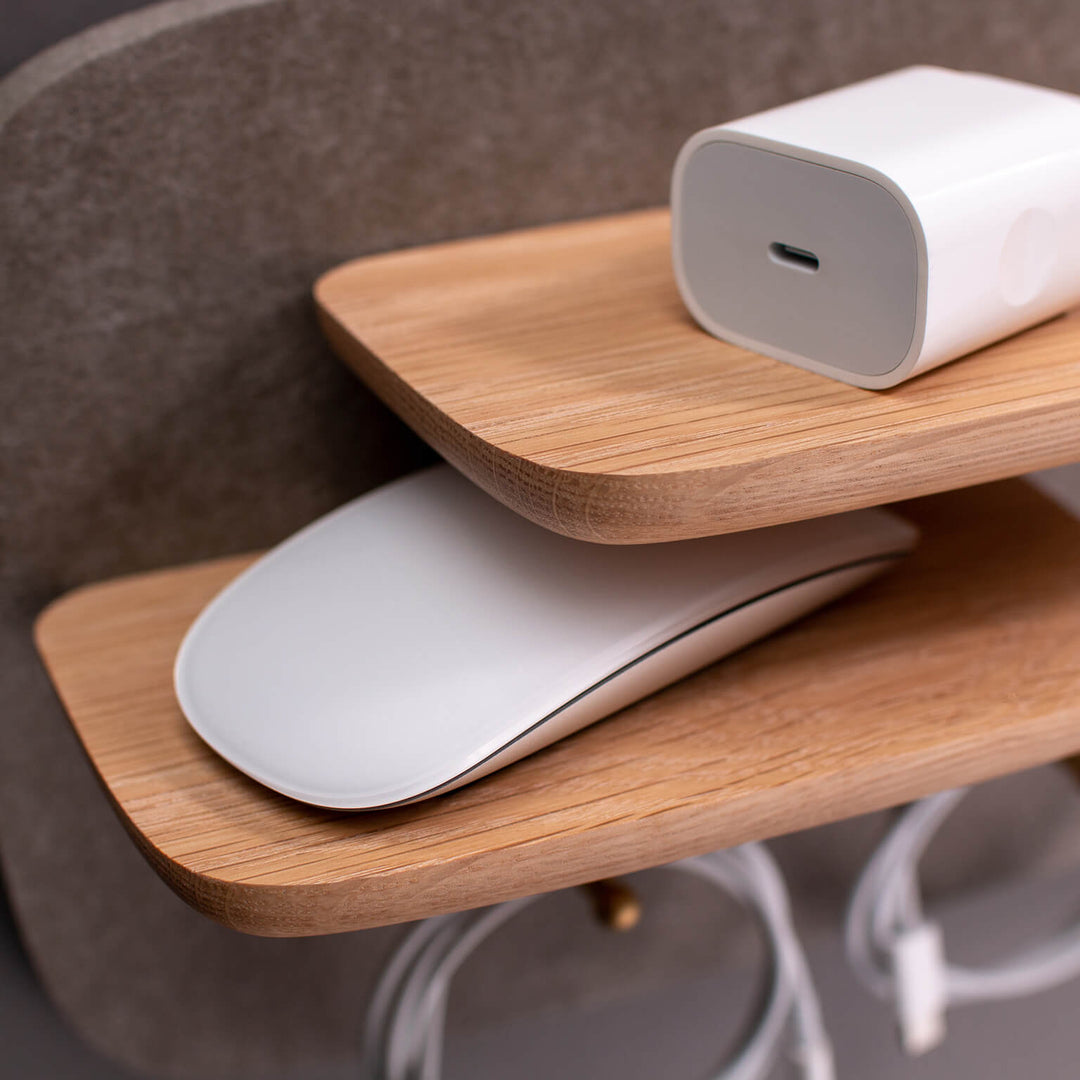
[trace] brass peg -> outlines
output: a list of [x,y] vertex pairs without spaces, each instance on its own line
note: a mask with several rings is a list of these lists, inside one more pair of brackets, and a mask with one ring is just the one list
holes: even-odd
[[635,927],[640,920],[642,911],[640,900],[632,888],[620,880],[608,878],[585,884],[581,887],[587,896],[599,921],[609,929],[621,932],[627,931]]

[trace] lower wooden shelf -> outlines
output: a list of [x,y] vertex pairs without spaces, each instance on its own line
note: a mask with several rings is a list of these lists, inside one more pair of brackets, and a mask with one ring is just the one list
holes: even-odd
[[77,589],[48,608],[37,625],[38,646],[85,749],[135,840],[167,882],[200,911],[240,930],[267,935],[323,934],[403,921],[566,886],[891,805],[937,790],[1040,764],[1080,750],[1080,524],[1019,480],[914,500],[899,508],[925,531],[923,545],[909,561],[857,594],[611,718],[491,777],[427,803],[376,813],[335,813],[308,808],[261,788],[218,758],[189,730],[172,695],[171,666],[180,638],[203,604],[251,560],[242,556]]

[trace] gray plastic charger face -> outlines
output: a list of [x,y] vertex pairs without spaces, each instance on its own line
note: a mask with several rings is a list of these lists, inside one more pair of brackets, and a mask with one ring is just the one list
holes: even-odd
[[742,338],[866,376],[881,376],[895,369],[908,354],[916,330],[919,271],[918,245],[906,212],[886,188],[864,176],[740,143],[718,140],[699,147],[684,169],[678,242],[687,279],[694,281],[694,299],[707,317]]

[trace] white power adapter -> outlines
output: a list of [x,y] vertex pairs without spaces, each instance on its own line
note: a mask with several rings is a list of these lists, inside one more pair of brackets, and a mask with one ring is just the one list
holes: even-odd
[[858,386],[884,389],[1052,316],[1080,301],[1080,97],[996,77],[915,66],[698,132],[683,146],[675,166],[672,191],[673,266],[683,299],[701,326],[718,337]]

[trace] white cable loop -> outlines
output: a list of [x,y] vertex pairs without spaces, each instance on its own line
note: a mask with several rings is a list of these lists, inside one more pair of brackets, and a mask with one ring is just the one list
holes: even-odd
[[1057,986],[1080,974],[1080,925],[990,967],[975,969],[947,963],[940,927],[924,916],[918,880],[918,863],[937,830],[970,789],[960,787],[910,804],[903,812],[866,865],[853,891],[846,918],[845,936],[848,959],[857,977],[875,996],[895,1002],[905,1050],[914,1055],[938,1046],[945,1034],[944,1014],[948,1006],[986,1001],[1014,999]]
[[[834,1080],[832,1050],[822,1023],[821,1011],[802,950],[792,924],[786,888],[775,862],[762,845],[750,844],[734,849],[677,862],[658,869],[688,872],[711,882],[760,915],[772,953],[772,973],[768,996],[755,1028],[739,1051],[714,1076],[714,1080],[764,1080],[775,1062],[785,1036],[790,1034],[790,1051],[805,1080]],[[450,981],[471,952],[504,922],[541,897],[532,896],[481,909],[429,919],[419,924],[405,939],[383,972],[368,1011],[361,1068],[361,1080],[436,1080],[440,1076],[444,1025]]]

